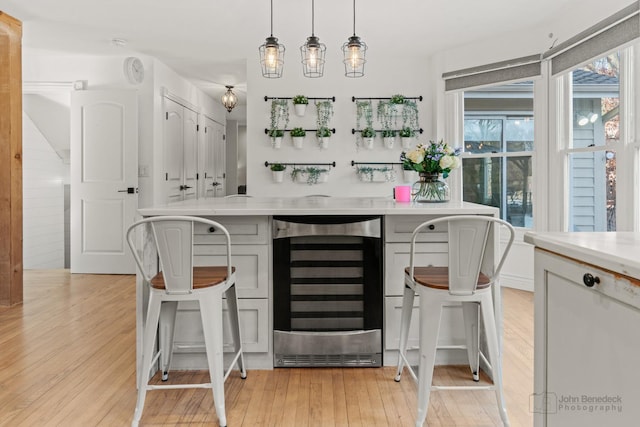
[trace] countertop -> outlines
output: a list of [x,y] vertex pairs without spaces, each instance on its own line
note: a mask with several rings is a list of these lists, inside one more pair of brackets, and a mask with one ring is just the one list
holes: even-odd
[[493,207],[464,202],[428,203],[396,202],[392,199],[387,197],[331,197],[309,196],[307,197],[245,197],[215,198],[191,200],[139,209],[139,214],[143,216],[168,215],[222,216],[227,215],[237,216],[258,215],[443,215],[474,214],[497,215],[499,211]]
[[524,236],[524,241],[551,252],[561,255],[633,278],[640,278],[640,233],[636,232],[549,232],[543,233],[527,232]]

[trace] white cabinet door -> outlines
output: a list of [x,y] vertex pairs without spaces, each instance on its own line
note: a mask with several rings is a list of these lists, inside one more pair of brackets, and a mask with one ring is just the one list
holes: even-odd
[[165,98],[164,127],[164,172],[166,200],[170,202],[196,198],[198,183],[198,166],[197,162],[198,142],[198,114],[172,100]]
[[125,237],[126,230],[135,220],[137,205],[137,170],[138,132],[137,93],[133,91],[73,91],[71,99],[71,268],[72,273],[131,274],[136,271]]
[[558,257],[548,256],[540,257],[536,252],[536,262],[544,265],[536,270],[544,272],[535,279],[543,278],[540,282],[536,281],[536,346],[536,393],[532,402],[536,426],[562,427],[569,426],[593,427],[606,426],[636,426],[640,415],[640,407],[637,403],[639,394],[640,372],[637,367],[640,350],[640,310],[585,286],[582,282],[583,274],[589,273],[600,278],[596,288],[621,289],[620,279],[609,273],[594,269],[587,265],[570,262]]
[[225,147],[224,126],[205,116],[203,145],[201,151],[203,159],[202,172],[203,183],[200,195],[204,197],[220,197],[226,195],[226,176]]

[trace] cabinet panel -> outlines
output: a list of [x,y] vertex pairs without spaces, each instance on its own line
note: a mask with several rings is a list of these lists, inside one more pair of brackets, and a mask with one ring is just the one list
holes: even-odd
[[[404,271],[405,267],[409,266],[409,261],[410,243],[387,243],[385,246],[385,295],[390,296],[402,296],[404,287]],[[416,245],[415,261],[417,265],[426,266],[432,265],[439,266],[445,266],[448,262],[447,250],[448,246],[447,243],[422,243]]]
[[[244,352],[268,352],[269,335],[268,300],[264,299],[241,299],[238,303],[240,315],[241,333],[243,344]],[[204,353],[204,344],[202,324],[197,301],[187,303],[180,303],[176,320],[176,326],[174,348],[177,353]],[[223,303],[224,341],[226,351],[232,351],[232,341],[228,317],[226,299]]]
[[[236,268],[236,276],[238,295],[239,298],[268,298],[269,258],[267,245],[233,245],[231,249],[232,263]],[[194,247],[194,261],[198,266],[215,265],[224,265],[226,261],[225,255],[227,251],[223,245],[198,245]]]
[[[241,217],[207,217],[220,223],[228,230],[231,237],[231,241],[232,245],[243,244],[269,244],[269,223],[267,217],[243,216]],[[195,224],[194,236],[195,244],[199,245],[206,244],[222,244],[225,240],[223,234],[216,230],[211,231],[209,226],[204,224]]]
[[[387,216],[385,219],[385,236],[386,242],[410,242],[412,234],[416,227],[424,222],[438,218],[439,216],[430,215],[420,216],[410,216]],[[447,227],[446,223],[435,224],[433,230],[426,230],[419,235],[417,239],[418,242],[447,242],[448,238],[447,233]]]

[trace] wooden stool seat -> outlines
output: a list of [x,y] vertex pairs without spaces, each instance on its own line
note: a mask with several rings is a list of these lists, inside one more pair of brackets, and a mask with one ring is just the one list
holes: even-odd
[[[209,267],[193,267],[193,289],[200,289],[223,284],[227,279],[227,266],[211,266]],[[166,289],[163,273],[160,272],[151,279],[151,286],[155,289]],[[235,273],[235,267],[232,267],[232,273]]]
[[[449,276],[448,267],[414,267],[414,281],[418,284],[434,289],[447,290],[449,289]],[[488,288],[491,284],[490,278],[481,272],[477,281],[476,289],[483,289]],[[410,274],[409,267],[405,267],[405,274]]]

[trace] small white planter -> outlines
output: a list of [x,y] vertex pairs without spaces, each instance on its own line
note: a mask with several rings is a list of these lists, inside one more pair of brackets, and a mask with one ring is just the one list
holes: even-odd
[[273,182],[276,183],[282,183],[284,179],[285,170],[281,171],[272,171]]
[[403,170],[403,182],[406,183],[412,183],[418,180],[419,176],[417,172],[412,170]]
[[274,149],[278,149],[281,147],[282,141],[282,137],[272,137],[271,140],[272,146]]
[[302,137],[296,136],[297,137],[292,137],[293,145],[294,147],[298,149],[302,149],[305,137],[303,135]]
[[403,149],[410,149],[412,146],[414,142],[414,137],[401,137],[401,144]]
[[388,149],[393,149],[395,141],[395,137],[385,137],[383,138],[384,146]]
[[305,115],[307,104],[294,104],[294,111],[296,116],[302,117]]
[[320,137],[318,138],[319,144],[321,149],[328,149],[329,147],[329,143],[330,137]]
[[374,147],[374,138],[372,137],[365,137],[367,138],[363,138],[363,146],[365,149],[372,150]]

